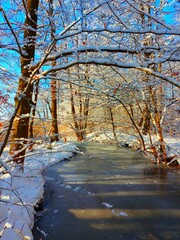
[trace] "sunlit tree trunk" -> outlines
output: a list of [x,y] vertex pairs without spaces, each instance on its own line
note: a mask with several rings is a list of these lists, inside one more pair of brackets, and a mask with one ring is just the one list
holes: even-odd
[[56,81],[57,80],[53,79],[51,81],[51,109],[52,119],[52,123],[51,134],[52,134],[51,138],[51,142],[58,141],[59,141],[58,132],[58,127],[57,110],[57,92]]
[[32,102],[34,102],[33,106],[31,119],[30,123],[29,132],[29,137],[32,138],[34,137],[33,131],[34,123],[35,113],[36,115],[36,109],[38,97],[39,91],[39,80],[37,80],[35,86],[34,97],[34,101]]
[[166,163],[167,161],[166,149],[164,141],[163,132],[161,124],[161,120],[160,113],[158,110],[157,105],[157,94],[154,90],[154,93],[151,88],[151,92],[150,92],[153,105],[154,109],[154,114],[151,113],[151,117],[153,122],[156,129],[156,132],[157,138],[159,142],[159,149],[156,150],[157,154],[158,152],[157,158],[157,162],[159,163],[163,162]]
[[[160,118],[162,118],[163,106],[163,87],[161,83],[158,87],[157,96],[157,108],[159,112],[160,116]],[[161,72],[162,71],[162,67],[161,64],[158,64],[158,71]]]
[[70,85],[71,93],[71,111],[73,119],[74,125],[74,130],[78,141],[82,141],[83,139],[82,132],[79,126],[76,112],[75,107],[73,92],[73,88],[71,83]]
[[108,97],[109,107],[108,105],[110,116],[110,118],[112,126],[113,133],[114,139],[117,143],[118,142],[116,132],[116,128],[114,120],[113,110],[111,104],[110,97]]
[[[15,98],[15,106],[18,110],[15,119],[13,128],[13,132],[12,143],[10,149],[11,154],[18,150],[22,149],[28,137],[29,117],[31,111],[32,97],[33,87],[33,83],[28,81],[31,75],[31,71],[29,71],[28,65],[33,61],[35,52],[36,33],[37,27],[37,13],[39,2],[39,0],[25,0],[26,8],[26,17],[24,25],[26,26],[24,33],[24,43],[23,50],[24,56],[21,56],[21,76],[19,80],[17,94]],[[15,159],[17,163],[22,164],[24,163],[25,150],[24,150],[17,154]]]
[[89,97],[86,97],[84,101],[84,128],[83,132],[84,140],[86,138],[86,134],[88,123],[89,108]]
[[[79,101],[79,118],[78,122],[80,133],[81,131],[82,138],[83,140],[83,137],[82,133],[84,128],[83,123],[83,108],[82,93],[80,85],[79,88],[77,95],[78,93]],[[79,65],[78,67],[78,75],[79,73]]]
[[[149,108],[146,104],[144,111],[143,117],[142,120],[143,118],[142,129],[142,133],[145,134],[149,133],[150,129],[150,113]],[[148,101],[149,103],[149,100]]]
[[[145,102],[146,100],[145,107],[143,112],[142,133],[144,134],[148,134],[150,131],[150,113],[149,108],[147,104],[150,100],[149,93],[149,87],[146,87],[145,92]],[[149,5],[142,2],[141,4],[140,2],[140,8],[143,12],[142,12],[141,15],[141,20],[142,24],[147,24],[148,26],[151,19],[144,14],[143,11],[144,12],[148,12],[146,13],[150,14],[150,9]],[[151,37],[150,37],[144,40],[144,46],[150,46],[151,44]],[[144,56],[147,59],[151,59],[152,55],[151,53],[145,53]],[[146,75],[143,78],[144,83],[149,81],[149,77],[150,76]],[[150,0],[146,1],[150,4]]]
[[[51,111],[52,119],[51,134],[52,134],[51,138],[51,142],[58,141],[59,141],[58,125],[57,112],[57,82],[55,78],[56,77],[56,73],[53,73],[53,75],[51,81]],[[54,35],[56,31],[55,26],[55,25],[52,19],[53,19],[53,1],[55,0],[49,0],[49,14],[51,18],[50,20],[51,32],[51,38],[52,42],[54,39]],[[52,67],[56,65],[56,61],[52,61]],[[53,48],[56,50],[56,47]],[[54,79],[53,77],[54,75]]]
[[[83,113],[84,115],[83,119],[84,117],[83,132],[83,136],[84,140],[86,138],[88,123],[89,107],[90,102],[89,93],[88,91],[85,95],[84,102],[84,109]],[[89,71],[88,66],[84,66],[86,67],[85,72],[85,80],[87,87],[89,84]],[[87,42],[87,39],[86,40]]]

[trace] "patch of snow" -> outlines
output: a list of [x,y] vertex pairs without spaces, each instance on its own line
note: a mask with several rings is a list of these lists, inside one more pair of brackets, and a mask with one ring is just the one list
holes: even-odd
[[103,205],[108,208],[112,208],[114,206],[110,204],[105,202],[102,202],[102,206]]
[[96,195],[92,192],[87,191],[88,195],[92,196]]
[[[5,174],[0,173],[0,189],[2,189],[0,192],[0,236],[1,240],[8,240],[12,239],[21,240],[23,239],[32,240],[33,238],[31,230],[33,228],[35,211],[34,208],[43,197],[44,191],[44,183],[45,181],[42,175],[46,167],[50,165],[54,164],[66,158],[72,157],[74,152],[76,152],[76,146],[69,143],[65,143],[60,141],[52,144],[52,148],[47,150],[47,146],[37,145],[33,152],[28,152],[27,155],[24,167],[24,172],[20,172],[15,169]],[[0,159],[5,163],[8,158],[8,149],[5,149],[4,156]],[[38,229],[45,237],[47,234],[39,229]],[[53,213],[58,213],[55,209]],[[47,180],[53,180],[52,178]],[[70,187],[67,184],[66,187]]]
[[55,214],[59,213],[58,212],[58,210],[56,209],[52,212]]
[[123,216],[127,217],[129,215],[125,214],[127,213],[121,212],[120,211],[119,216]]
[[127,214],[123,212],[118,212],[113,209],[112,212],[113,215],[120,216],[128,217],[128,214]]

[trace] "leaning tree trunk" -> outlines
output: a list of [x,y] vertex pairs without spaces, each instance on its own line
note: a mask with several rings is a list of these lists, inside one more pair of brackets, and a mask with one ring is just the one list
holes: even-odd
[[28,81],[31,75],[31,71],[29,70],[28,66],[34,58],[35,52],[35,47],[37,24],[37,13],[39,2],[39,0],[26,0],[26,14],[25,25],[26,27],[24,31],[24,41],[23,52],[25,52],[25,56],[21,56],[21,76],[19,80],[18,89],[17,94],[15,98],[15,107],[18,108],[14,123],[13,129],[13,133],[12,142],[10,149],[11,155],[18,151],[14,158],[15,162],[23,165],[24,161],[25,149],[24,145],[27,141],[28,135],[29,120],[29,116],[31,111],[32,97],[33,87],[33,83]]

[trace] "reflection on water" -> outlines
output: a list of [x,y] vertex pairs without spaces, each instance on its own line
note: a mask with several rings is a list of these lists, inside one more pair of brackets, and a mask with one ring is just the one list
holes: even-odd
[[[143,239],[178,240],[180,233],[180,207],[179,202],[180,198],[179,185],[179,175],[175,175],[165,168],[159,168],[153,165],[149,164],[148,160],[143,158],[134,158],[136,153],[125,148],[121,148],[111,145],[103,145],[95,143],[84,143],[79,146],[85,155],[77,155],[69,162],[63,162],[49,168],[47,172],[47,176],[55,181],[47,180],[44,205],[45,210],[42,216],[35,225],[34,233],[35,239],[60,240],[112,240],[121,239],[126,240]],[[46,238],[37,230],[37,227],[48,234]]]
[[144,175],[152,176],[152,177],[156,176],[156,178],[166,179],[167,177],[167,175],[169,170],[165,167],[161,167],[155,166],[157,167],[145,168],[144,171]]

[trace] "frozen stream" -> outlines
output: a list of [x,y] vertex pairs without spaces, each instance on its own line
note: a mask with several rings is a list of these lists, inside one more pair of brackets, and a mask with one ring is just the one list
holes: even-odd
[[127,240],[180,240],[180,174],[171,172],[164,168],[159,169],[140,156],[135,159],[135,153],[128,149],[109,145],[103,145],[95,143],[84,143],[79,145],[80,148],[86,155],[77,155],[69,161],[65,161],[50,167],[46,173],[45,198],[43,206],[43,211],[37,213],[39,216],[34,228],[34,240],[44,239],[49,240],[116,240],[120,239]]

